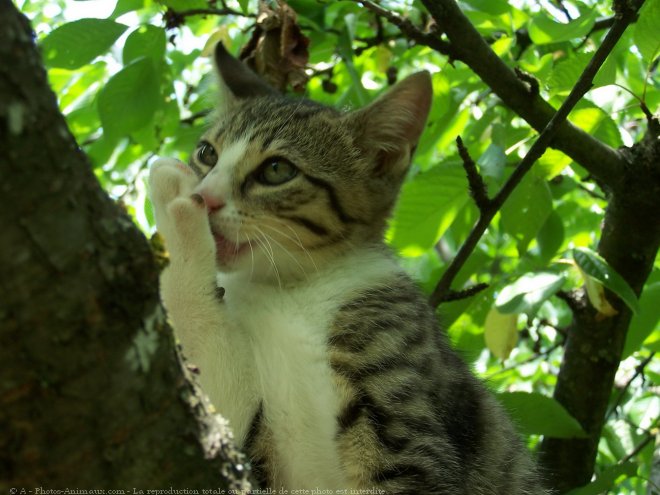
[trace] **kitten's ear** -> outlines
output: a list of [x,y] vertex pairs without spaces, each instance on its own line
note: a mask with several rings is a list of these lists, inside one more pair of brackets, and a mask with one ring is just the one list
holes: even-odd
[[411,156],[424,129],[432,100],[432,84],[429,72],[423,71],[409,76],[398,83],[368,106],[349,115],[358,137],[357,144],[370,156],[375,160],[374,174],[379,176],[388,175],[401,176],[407,169]]
[[221,42],[216,44],[214,51],[214,58],[216,69],[220,79],[219,83],[223,101],[229,106],[239,100],[247,98],[278,94],[275,90],[266,83],[255,73],[248,67],[229,53]]

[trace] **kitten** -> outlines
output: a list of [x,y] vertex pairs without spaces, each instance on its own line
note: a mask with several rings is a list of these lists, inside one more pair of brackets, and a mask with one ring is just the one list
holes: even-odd
[[[220,412],[229,420],[238,442],[251,459],[255,475],[265,487],[313,490],[378,489],[390,494],[542,494],[526,451],[499,405],[450,348],[424,297],[383,244],[383,233],[429,110],[433,93],[428,72],[410,75],[364,109],[346,113],[303,99],[288,99],[277,94],[219,44],[214,53],[223,97],[218,120],[203,136],[188,167],[174,160],[160,159],[152,168],[150,180],[157,225],[170,253],[170,263],[161,278],[161,294],[186,356],[201,369],[200,383]],[[217,287],[226,289],[221,298]]]

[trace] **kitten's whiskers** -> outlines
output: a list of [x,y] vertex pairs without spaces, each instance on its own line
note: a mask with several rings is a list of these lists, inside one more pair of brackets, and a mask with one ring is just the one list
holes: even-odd
[[278,283],[279,288],[282,289],[281,279],[276,263],[272,246],[264,236],[264,234],[260,232],[260,235],[254,239],[259,243],[263,250],[266,254],[273,267]]
[[319,271],[314,259],[310,253],[305,247],[296,231],[289,225],[280,219],[274,218],[274,220],[288,228],[295,235],[296,239],[288,235],[272,226],[264,224],[263,226],[271,229],[286,238],[297,244],[305,254],[310,260],[314,268],[317,273]]
[[[264,238],[269,239],[275,243],[290,257],[291,257],[301,270],[306,278],[309,279],[308,275],[304,267],[300,262],[295,255],[290,252],[282,243],[278,241],[271,235],[267,234],[257,227],[255,227],[260,233]],[[283,235],[285,235],[272,227],[266,225],[262,225],[270,228]]]

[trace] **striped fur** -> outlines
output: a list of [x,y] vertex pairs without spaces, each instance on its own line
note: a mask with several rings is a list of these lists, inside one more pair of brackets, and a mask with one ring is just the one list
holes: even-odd
[[[544,493],[538,486],[532,463],[500,407],[449,346],[423,296],[383,245],[383,232],[428,112],[432,92],[428,75],[422,72],[403,81],[365,109],[346,114],[304,99],[292,100],[277,95],[219,46],[216,53],[222,92],[218,121],[203,136],[188,168],[172,160],[159,160],[152,169],[150,179],[158,229],[164,235],[171,260],[161,279],[161,294],[187,357],[201,368],[200,382],[220,412],[231,421],[237,440],[250,456],[255,475],[265,487],[310,490],[379,489],[392,494],[433,494],[516,495]],[[225,289],[221,302],[217,296],[218,285]]]

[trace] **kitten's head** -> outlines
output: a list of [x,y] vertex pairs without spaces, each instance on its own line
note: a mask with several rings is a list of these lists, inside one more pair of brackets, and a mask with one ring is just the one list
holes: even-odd
[[304,99],[289,99],[278,94],[242,63],[230,56],[219,43],[214,53],[221,86],[221,105],[216,123],[202,136],[189,165],[202,179],[196,190],[205,200],[212,230],[216,239],[218,268],[223,271],[247,271],[256,279],[288,280],[309,274],[334,257],[352,249],[381,243],[387,219],[394,205],[413,152],[424,127],[433,94],[428,72],[417,73],[400,82],[366,108],[347,113]]

